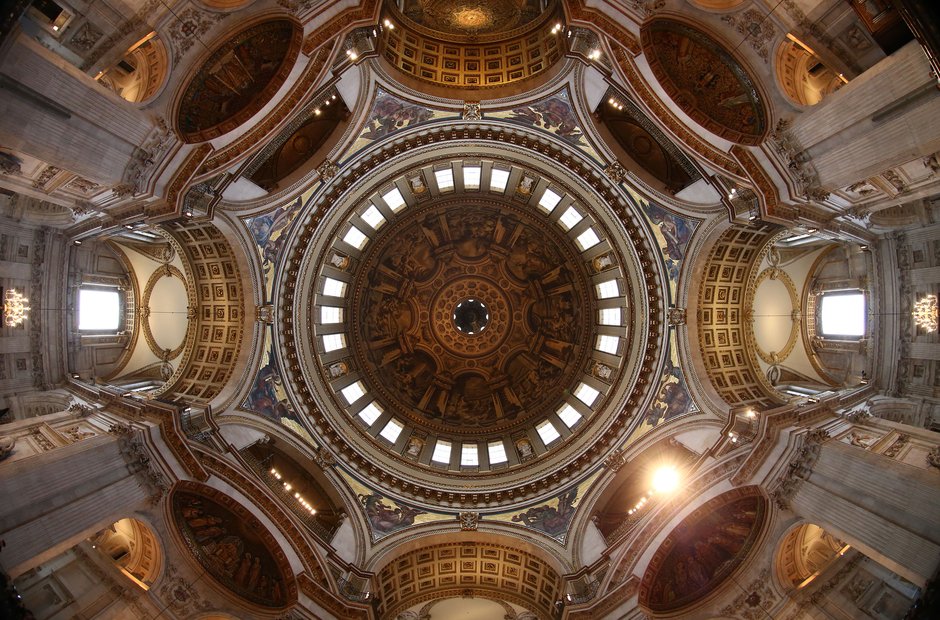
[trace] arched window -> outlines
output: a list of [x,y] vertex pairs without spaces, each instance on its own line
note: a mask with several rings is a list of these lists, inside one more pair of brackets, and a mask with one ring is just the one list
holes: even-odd
[[819,334],[826,338],[837,339],[856,339],[861,338],[865,335],[866,327],[866,308],[865,295],[860,291],[840,291],[838,292],[824,293],[819,300]]
[[90,286],[83,286],[79,289],[78,300],[78,330],[85,332],[115,332],[120,331],[123,323],[124,309],[123,296],[119,290],[112,287]]

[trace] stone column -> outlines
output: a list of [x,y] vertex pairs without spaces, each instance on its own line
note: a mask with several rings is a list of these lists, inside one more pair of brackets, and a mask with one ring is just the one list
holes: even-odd
[[0,506],[0,537],[6,545],[0,552],[0,562],[11,576],[15,577],[58,555],[94,533],[133,513],[161,492],[159,474],[154,473],[139,437],[127,427],[121,427],[122,433],[101,435],[15,462],[0,463],[0,487],[5,498]]
[[922,48],[916,41],[912,41],[795,119],[789,132],[803,149],[799,159],[809,161],[818,173],[820,185],[828,189],[844,187],[916,158],[929,155],[940,149],[940,125],[935,120],[940,117],[940,96]]
[[937,526],[937,519],[940,514],[940,479],[935,473],[919,469],[841,442],[827,441],[808,450],[819,453],[813,464],[811,458],[796,467],[798,476],[803,479],[790,500],[790,508],[809,522],[816,524],[898,574],[921,586],[934,575],[940,563],[940,530]]
[[92,79],[21,32],[14,32],[10,36],[15,38],[0,61],[0,141],[5,147],[28,154],[56,167],[73,172],[89,180],[105,185],[121,184],[125,170],[133,160],[138,146],[142,144],[154,127],[153,123],[145,114],[106,90]]

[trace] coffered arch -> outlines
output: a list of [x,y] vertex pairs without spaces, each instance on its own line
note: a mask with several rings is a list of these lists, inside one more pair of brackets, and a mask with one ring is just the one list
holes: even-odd
[[488,534],[473,533],[473,537],[462,534],[447,537],[446,542],[434,542],[435,538],[422,539],[409,544],[392,558],[378,559],[375,579],[380,613],[383,617],[395,617],[400,612],[421,602],[460,596],[468,590],[517,604],[545,619],[554,617],[555,603],[563,593],[561,575],[557,563],[531,548],[520,546],[518,541]]

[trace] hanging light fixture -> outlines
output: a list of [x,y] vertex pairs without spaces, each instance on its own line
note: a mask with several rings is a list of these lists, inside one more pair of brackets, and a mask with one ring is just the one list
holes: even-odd
[[4,324],[8,327],[16,327],[22,324],[28,318],[29,306],[29,299],[25,297],[15,289],[6,289],[4,296],[4,304],[3,308]]
[[937,330],[938,326],[938,309],[937,296],[931,294],[923,297],[915,303],[912,314],[916,325],[928,332],[933,332]]

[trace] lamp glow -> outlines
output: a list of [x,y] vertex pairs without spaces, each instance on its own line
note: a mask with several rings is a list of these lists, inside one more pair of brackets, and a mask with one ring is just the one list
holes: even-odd
[[652,486],[656,493],[668,493],[673,491],[679,486],[679,473],[674,467],[665,466],[656,470],[653,475]]

